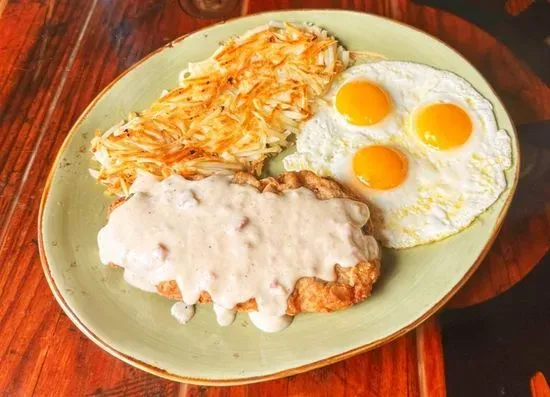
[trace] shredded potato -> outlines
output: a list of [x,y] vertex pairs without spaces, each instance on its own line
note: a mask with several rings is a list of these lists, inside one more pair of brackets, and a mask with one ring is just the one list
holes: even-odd
[[175,173],[185,176],[200,174],[227,173],[243,170],[259,174],[266,156],[278,153],[287,145],[289,136],[298,133],[301,124],[311,116],[315,101],[329,89],[333,79],[348,63],[349,54],[338,46],[338,42],[324,31],[315,26],[272,23],[249,32],[241,37],[230,39],[216,51],[212,57],[202,62],[192,64],[180,75],[180,87],[164,93],[151,107],[139,113],[132,113],[127,120],[116,125],[103,133],[98,130],[92,141],[92,151],[100,166],[99,170],[89,170],[98,182],[106,185],[108,194],[128,195],[128,189],[139,172],[144,171],[159,177],[166,177]]

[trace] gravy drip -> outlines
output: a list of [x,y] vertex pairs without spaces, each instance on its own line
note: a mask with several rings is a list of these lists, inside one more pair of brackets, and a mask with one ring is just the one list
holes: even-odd
[[[113,263],[123,267],[133,285],[147,291],[153,291],[156,285],[163,281],[176,280],[185,304],[192,305],[197,302],[201,291],[209,292],[220,313],[252,298],[256,300],[260,314],[264,316],[285,316],[287,301],[298,279],[305,277],[315,277],[328,281],[335,281],[335,264],[345,267],[355,266],[358,262],[371,260],[379,256],[378,246],[373,237],[364,235],[361,229],[369,219],[369,208],[363,203],[348,199],[318,200],[312,191],[304,187],[279,193],[262,193],[252,186],[233,184],[228,176],[213,176],[197,181],[191,181],[175,175],[161,181],[147,175],[140,175],[131,188],[131,197],[111,213],[107,225],[99,231],[98,238],[100,260],[105,264]],[[228,318],[220,323],[231,322]]]

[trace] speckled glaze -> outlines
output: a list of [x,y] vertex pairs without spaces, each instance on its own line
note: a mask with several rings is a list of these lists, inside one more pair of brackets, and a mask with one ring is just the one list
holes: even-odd
[[[332,363],[394,339],[421,323],[446,302],[470,276],[486,253],[498,230],[512,197],[518,178],[518,147],[513,125],[501,103],[483,77],[461,56],[443,43],[417,30],[381,17],[355,12],[315,10],[265,13],[237,19],[202,30],[178,40],[148,56],[107,87],[89,106],[71,130],[56,159],[44,190],[39,217],[40,252],[46,277],[58,302],[79,329],[106,351],[139,368],[170,379],[190,383],[223,385],[254,382],[293,374]],[[383,251],[382,274],[371,298],[364,303],[337,313],[299,315],[289,328],[277,334],[263,333],[250,324],[247,316],[239,315],[232,327],[218,327],[212,307],[200,307],[191,323],[181,326],[170,315],[171,302],[159,296],[143,292],[129,286],[122,279],[121,272],[104,266],[99,261],[96,239],[97,232],[104,225],[109,200],[86,172],[90,165],[89,142],[96,128],[104,130],[126,116],[129,111],[145,108],[165,89],[176,86],[178,73],[189,62],[206,58],[216,49],[220,41],[265,23],[271,20],[309,21],[324,27],[336,36],[349,49],[379,52],[391,59],[415,61],[455,72],[466,79],[493,103],[499,127],[507,130],[512,137],[514,162],[507,174],[508,188],[492,207],[462,233],[437,243],[402,251],[389,250]],[[267,168],[273,174],[282,168],[277,159]]]

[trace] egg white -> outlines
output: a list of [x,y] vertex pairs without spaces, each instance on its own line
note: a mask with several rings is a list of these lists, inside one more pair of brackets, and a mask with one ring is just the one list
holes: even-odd
[[[505,130],[498,130],[491,103],[484,98],[466,81],[457,75],[424,65],[406,62],[381,61],[350,68],[341,75],[325,98],[328,105],[319,107],[317,112],[304,126],[296,140],[296,152],[282,160],[286,170],[310,169],[324,176],[331,176],[360,193],[371,206],[376,236],[386,247],[404,248],[436,241],[458,232],[466,227],[492,204],[506,188],[505,170],[511,166],[511,140]],[[471,136],[463,146],[449,150],[438,150],[423,143],[414,131],[414,119],[419,109],[432,103],[452,103],[464,109],[471,119],[473,128]],[[366,79],[377,84],[388,92],[392,99],[392,112],[377,125],[363,127],[350,125],[332,104],[340,85],[355,79]],[[402,184],[390,190],[374,190],[362,184],[353,174],[351,163],[354,153],[361,148],[373,144],[386,145],[400,150],[408,159],[408,174]]]

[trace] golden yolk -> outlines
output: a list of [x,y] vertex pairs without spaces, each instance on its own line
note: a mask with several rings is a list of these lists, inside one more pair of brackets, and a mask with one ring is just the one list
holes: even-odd
[[353,158],[353,171],[356,177],[364,184],[374,189],[385,190],[393,188],[401,184],[404,180],[407,174],[408,164],[406,157],[399,151],[389,147],[377,145],[365,147],[356,152]]
[[357,80],[344,84],[339,90],[336,95],[335,104],[337,111],[345,117],[349,123],[362,126],[371,125],[375,124],[382,120],[390,111],[391,103],[389,96],[382,88],[370,82],[363,80]]
[[417,116],[415,122],[415,128],[418,135],[423,142],[437,149],[444,150],[454,148],[464,144],[469,138],[472,132],[472,123],[467,113],[461,108],[455,105],[446,103],[442,104],[432,104],[422,109]]

